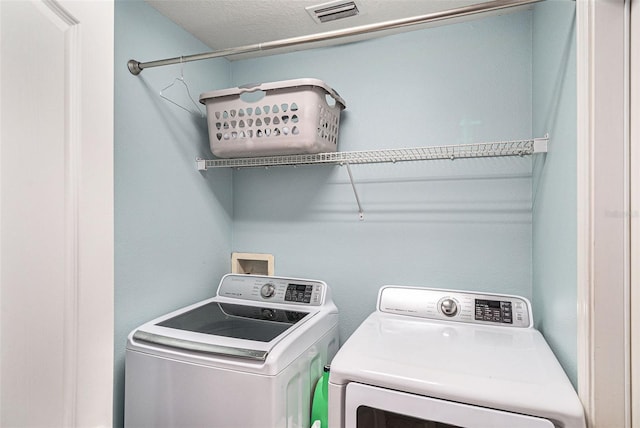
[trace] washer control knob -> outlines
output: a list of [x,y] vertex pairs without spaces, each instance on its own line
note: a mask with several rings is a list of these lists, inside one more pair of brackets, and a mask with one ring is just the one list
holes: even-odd
[[443,314],[449,317],[455,316],[456,315],[458,311],[458,307],[456,303],[453,299],[449,298],[446,298],[442,300],[440,304],[440,308]]
[[275,293],[276,289],[274,285],[270,283],[266,283],[268,284],[264,284],[261,288],[260,293],[263,298],[271,298]]

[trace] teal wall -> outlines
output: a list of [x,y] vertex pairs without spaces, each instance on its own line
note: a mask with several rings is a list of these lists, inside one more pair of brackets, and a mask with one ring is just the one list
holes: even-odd
[[129,58],[148,60],[211,50],[141,1],[116,1],[115,175],[116,179],[115,426],[122,424],[125,343],[128,332],[140,324],[169,311],[212,295],[221,275],[229,270],[230,251],[274,253],[277,274],[323,279],[329,283],[341,313],[341,336],[344,341],[374,308],[378,289],[387,283],[510,293],[532,298],[537,322],[574,382],[576,361],[575,279],[575,57],[572,25],[574,2],[541,3],[530,10],[339,46],[230,62],[222,59],[187,64],[184,69],[192,94],[245,83],[305,77],[320,78],[339,91],[348,103],[341,122],[340,150],[361,150],[508,140],[552,134],[550,153],[546,156],[423,162],[351,166],[366,219],[360,222],[346,168],[334,166],[196,171],[194,157],[210,158],[205,120],[163,101],[157,93],[180,74],[180,66],[157,68],[133,77],[124,67]]
[[[160,315],[210,296],[214,293],[219,277],[228,271],[231,245],[232,208],[230,171],[213,171],[203,174],[195,169],[195,156],[210,157],[205,119],[185,111],[158,97],[160,90],[172,83],[180,74],[180,66],[165,67],[146,71],[136,78],[127,71],[126,63],[131,57],[141,61],[205,51],[209,49],[142,1],[116,1],[115,8],[115,324],[114,426],[122,426],[124,386],[124,356],[127,334],[138,325]],[[229,83],[229,63],[225,59],[190,64],[184,67],[185,78],[194,96],[216,87],[226,87]],[[188,105],[177,86],[167,94]]]
[[[234,171],[234,250],[274,253],[276,275],[318,277],[332,286],[333,296],[341,312],[341,336],[344,341],[374,308],[378,289],[385,283],[502,292],[531,297],[531,228],[531,157],[519,157],[351,166],[366,220],[360,221],[345,167],[321,166],[290,168],[250,169]],[[340,46],[232,62],[233,84],[304,77],[319,77],[338,91],[347,102],[340,133],[340,150],[359,150],[494,141],[531,137],[532,129],[532,11],[526,11]]]
[[577,244],[576,147],[577,141],[576,90],[575,2],[569,1],[543,2],[535,7],[533,19],[533,74],[534,102],[533,128],[536,136],[549,132],[551,137],[548,155],[537,158],[534,165],[533,230],[533,305],[537,321],[536,326],[544,335],[575,385],[577,381]]

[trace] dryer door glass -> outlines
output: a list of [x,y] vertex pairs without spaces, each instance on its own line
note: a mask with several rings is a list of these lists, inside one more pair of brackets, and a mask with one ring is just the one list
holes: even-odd
[[159,326],[194,332],[226,337],[264,342],[269,342],[287,330],[307,316],[307,312],[292,311],[250,306],[211,302],[157,324]]
[[395,413],[366,406],[360,406],[357,410],[357,428],[394,428],[398,427],[407,428],[464,428],[457,425],[453,425],[434,421],[428,421],[405,415],[401,415]]
[[444,400],[357,383],[349,383],[346,388],[345,403],[345,427],[369,428],[487,428],[487,421],[491,421],[491,428],[554,428],[553,424],[546,419],[450,401]]

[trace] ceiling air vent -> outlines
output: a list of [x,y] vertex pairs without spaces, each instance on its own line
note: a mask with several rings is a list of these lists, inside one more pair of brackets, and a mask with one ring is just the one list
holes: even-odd
[[312,6],[305,8],[314,20],[318,23],[324,23],[353,16],[358,15],[359,11],[358,7],[354,1],[349,1],[339,0]]

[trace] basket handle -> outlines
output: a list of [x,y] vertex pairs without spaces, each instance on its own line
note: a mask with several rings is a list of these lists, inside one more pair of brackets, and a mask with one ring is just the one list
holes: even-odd
[[342,110],[346,108],[346,103],[344,100],[338,93],[335,89],[327,87],[323,87],[327,93],[328,96],[332,97],[336,105],[340,104]]
[[266,93],[262,88],[262,83],[250,83],[238,87],[238,96],[245,102],[252,103],[257,102],[261,100],[265,97]]
[[[336,90],[327,86],[323,82],[310,79],[301,79],[297,81],[288,81],[291,82],[295,82],[295,85],[302,86],[309,85],[314,86],[318,86],[325,90],[327,94],[333,98],[336,103],[340,104],[342,109],[346,108],[346,104],[343,98],[338,93]],[[250,83],[239,86],[238,85],[239,95],[260,91],[266,91],[274,88],[270,87],[275,83],[268,84],[258,83]],[[293,84],[289,85],[293,87]]]
[[247,93],[254,92],[258,90],[260,90],[260,85],[261,87],[262,83],[249,83],[237,87],[239,89],[241,94],[243,93]]

